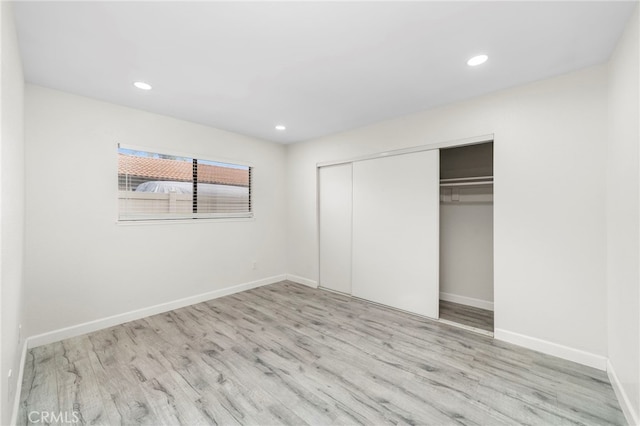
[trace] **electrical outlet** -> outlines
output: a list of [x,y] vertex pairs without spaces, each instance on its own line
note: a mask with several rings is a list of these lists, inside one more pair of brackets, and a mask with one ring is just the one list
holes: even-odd
[[253,261],[252,264],[252,269],[255,270],[257,269],[257,261]]

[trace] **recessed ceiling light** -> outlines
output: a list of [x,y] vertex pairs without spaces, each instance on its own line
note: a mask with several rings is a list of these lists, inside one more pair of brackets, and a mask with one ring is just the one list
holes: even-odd
[[286,127],[283,125],[276,125],[275,128],[277,130],[282,131],[286,130]]
[[132,84],[139,89],[144,90],[151,90],[152,88],[153,87],[149,84],[141,81],[137,81]]
[[488,56],[483,54],[484,55],[478,55],[471,58],[466,63],[470,66],[476,66],[484,63],[488,60]]

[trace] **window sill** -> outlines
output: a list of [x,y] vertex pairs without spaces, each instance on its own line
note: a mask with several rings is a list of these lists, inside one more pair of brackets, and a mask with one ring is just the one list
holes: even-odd
[[251,222],[255,221],[255,217],[237,217],[235,218],[232,217],[228,218],[211,218],[189,219],[170,219],[148,220],[116,220],[116,225],[121,226],[139,226],[162,225],[190,224],[207,223],[247,222]]

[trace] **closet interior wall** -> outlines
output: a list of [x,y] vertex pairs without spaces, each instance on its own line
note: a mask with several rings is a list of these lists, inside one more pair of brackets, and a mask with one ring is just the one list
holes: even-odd
[[440,175],[441,181],[440,196],[440,299],[493,311],[493,146],[493,142],[440,150]]

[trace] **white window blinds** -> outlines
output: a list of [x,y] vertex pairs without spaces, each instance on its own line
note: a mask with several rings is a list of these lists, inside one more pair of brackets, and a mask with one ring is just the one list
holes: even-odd
[[131,149],[118,147],[119,220],[126,221],[145,220],[252,217],[251,194],[251,166],[242,165]]

